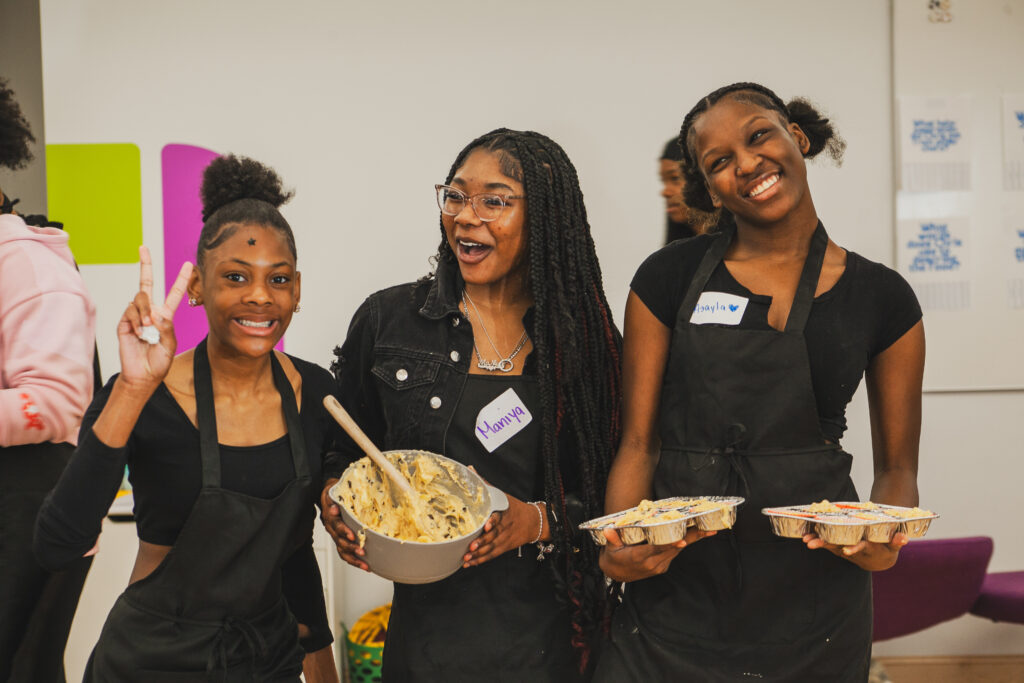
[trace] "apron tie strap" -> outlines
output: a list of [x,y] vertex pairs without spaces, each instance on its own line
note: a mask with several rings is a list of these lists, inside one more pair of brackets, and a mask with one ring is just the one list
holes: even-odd
[[[723,445],[719,447],[712,446],[701,452],[694,470],[700,470],[715,463],[715,455],[721,455],[729,467],[729,480],[726,485],[726,489],[717,493],[724,495],[736,492],[746,497],[750,497],[750,487],[743,469],[740,465],[740,456],[743,450],[737,448],[744,440],[746,433],[746,427],[740,423],[733,423],[727,429],[723,441]],[[709,494],[712,492],[686,492],[690,494]]]
[[733,490],[740,490],[739,485],[742,485],[741,494],[746,498],[750,498],[751,490],[745,472],[741,466],[737,449],[744,439],[747,431],[745,426],[740,423],[732,423],[727,429],[722,453],[730,469],[730,478],[729,487]]
[[[737,448],[745,437],[747,429],[742,423],[733,423],[726,429],[725,444],[722,450],[723,455],[730,468],[729,480],[729,488],[736,491],[742,484],[742,496],[748,499],[752,496],[748,480],[740,461],[740,456],[737,452]],[[735,593],[739,595],[743,585],[743,567],[735,532],[728,535],[734,558],[733,564],[735,585]]]
[[266,642],[261,633],[252,624],[247,621],[233,617],[227,617],[222,623],[210,652],[207,663],[206,672],[207,680],[210,680],[211,674],[218,669],[222,672],[222,681],[228,681],[228,647],[225,641],[227,636],[236,633],[241,635],[245,648],[249,654],[251,672],[255,671],[257,661],[265,656],[267,652]]

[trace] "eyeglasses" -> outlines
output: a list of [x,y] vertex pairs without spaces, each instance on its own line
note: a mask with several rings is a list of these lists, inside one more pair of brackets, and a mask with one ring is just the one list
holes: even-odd
[[502,195],[491,193],[482,193],[470,196],[455,187],[437,184],[435,188],[437,195],[437,202],[440,209],[445,215],[454,216],[460,213],[465,207],[467,202],[471,203],[474,211],[481,221],[488,222],[498,219],[507,205],[509,199],[525,199],[525,196],[517,195]]

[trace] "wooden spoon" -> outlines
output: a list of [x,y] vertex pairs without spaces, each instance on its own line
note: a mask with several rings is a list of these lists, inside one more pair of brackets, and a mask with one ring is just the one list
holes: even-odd
[[364,451],[382,472],[413,505],[418,508],[419,497],[409,482],[402,474],[383,454],[363,431],[339,402],[331,395],[326,395],[323,400],[324,406],[332,416]]

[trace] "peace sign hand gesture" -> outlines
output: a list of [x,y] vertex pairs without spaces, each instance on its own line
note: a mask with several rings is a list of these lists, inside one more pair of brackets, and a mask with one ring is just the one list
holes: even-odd
[[186,290],[186,286],[192,272],[192,264],[188,262],[183,264],[176,279],[162,305],[154,306],[152,300],[153,280],[151,258],[147,247],[140,245],[140,283],[138,292],[121,317],[117,329],[121,367],[121,380],[129,387],[150,394],[167,374],[176,350],[176,339],[173,326],[173,316]]

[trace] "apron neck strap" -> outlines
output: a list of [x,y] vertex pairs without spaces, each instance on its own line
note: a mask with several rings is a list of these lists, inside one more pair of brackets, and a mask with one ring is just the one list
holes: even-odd
[[700,263],[685,297],[680,311],[686,311],[687,321],[694,309],[701,294],[711,275],[717,266],[722,260],[735,235],[735,225],[728,225],[717,235],[705,254]]
[[278,360],[275,352],[271,350],[271,357],[272,372],[276,388],[280,394],[295,472],[298,479],[310,477],[309,462],[306,456],[304,433],[297,406],[296,398],[291,383]]
[[[810,312],[828,243],[828,236],[820,220],[814,232],[785,328],[785,332],[794,333],[802,333]],[[734,239],[736,229],[733,224],[722,230],[708,249],[701,261],[689,288],[680,310],[692,313],[703,290],[714,270],[723,259],[726,251]]]
[[[197,413],[197,423],[200,439],[200,451],[202,466],[203,488],[219,488],[221,484],[221,467],[211,372],[207,351],[207,341],[205,337],[195,348],[193,366]],[[297,478],[309,477],[309,467],[305,452],[304,436],[293,389],[275,354],[271,350],[271,364],[274,383],[280,395],[295,471]]]
[[812,305],[828,243],[828,236],[820,220],[812,236],[808,253],[806,257],[800,279],[785,327],[786,333],[802,333],[809,315]]
[[197,425],[199,430],[203,486],[205,488],[220,488],[221,473],[216,419],[210,366],[206,348],[207,343],[205,338],[195,347],[193,361],[194,388],[196,397]]

